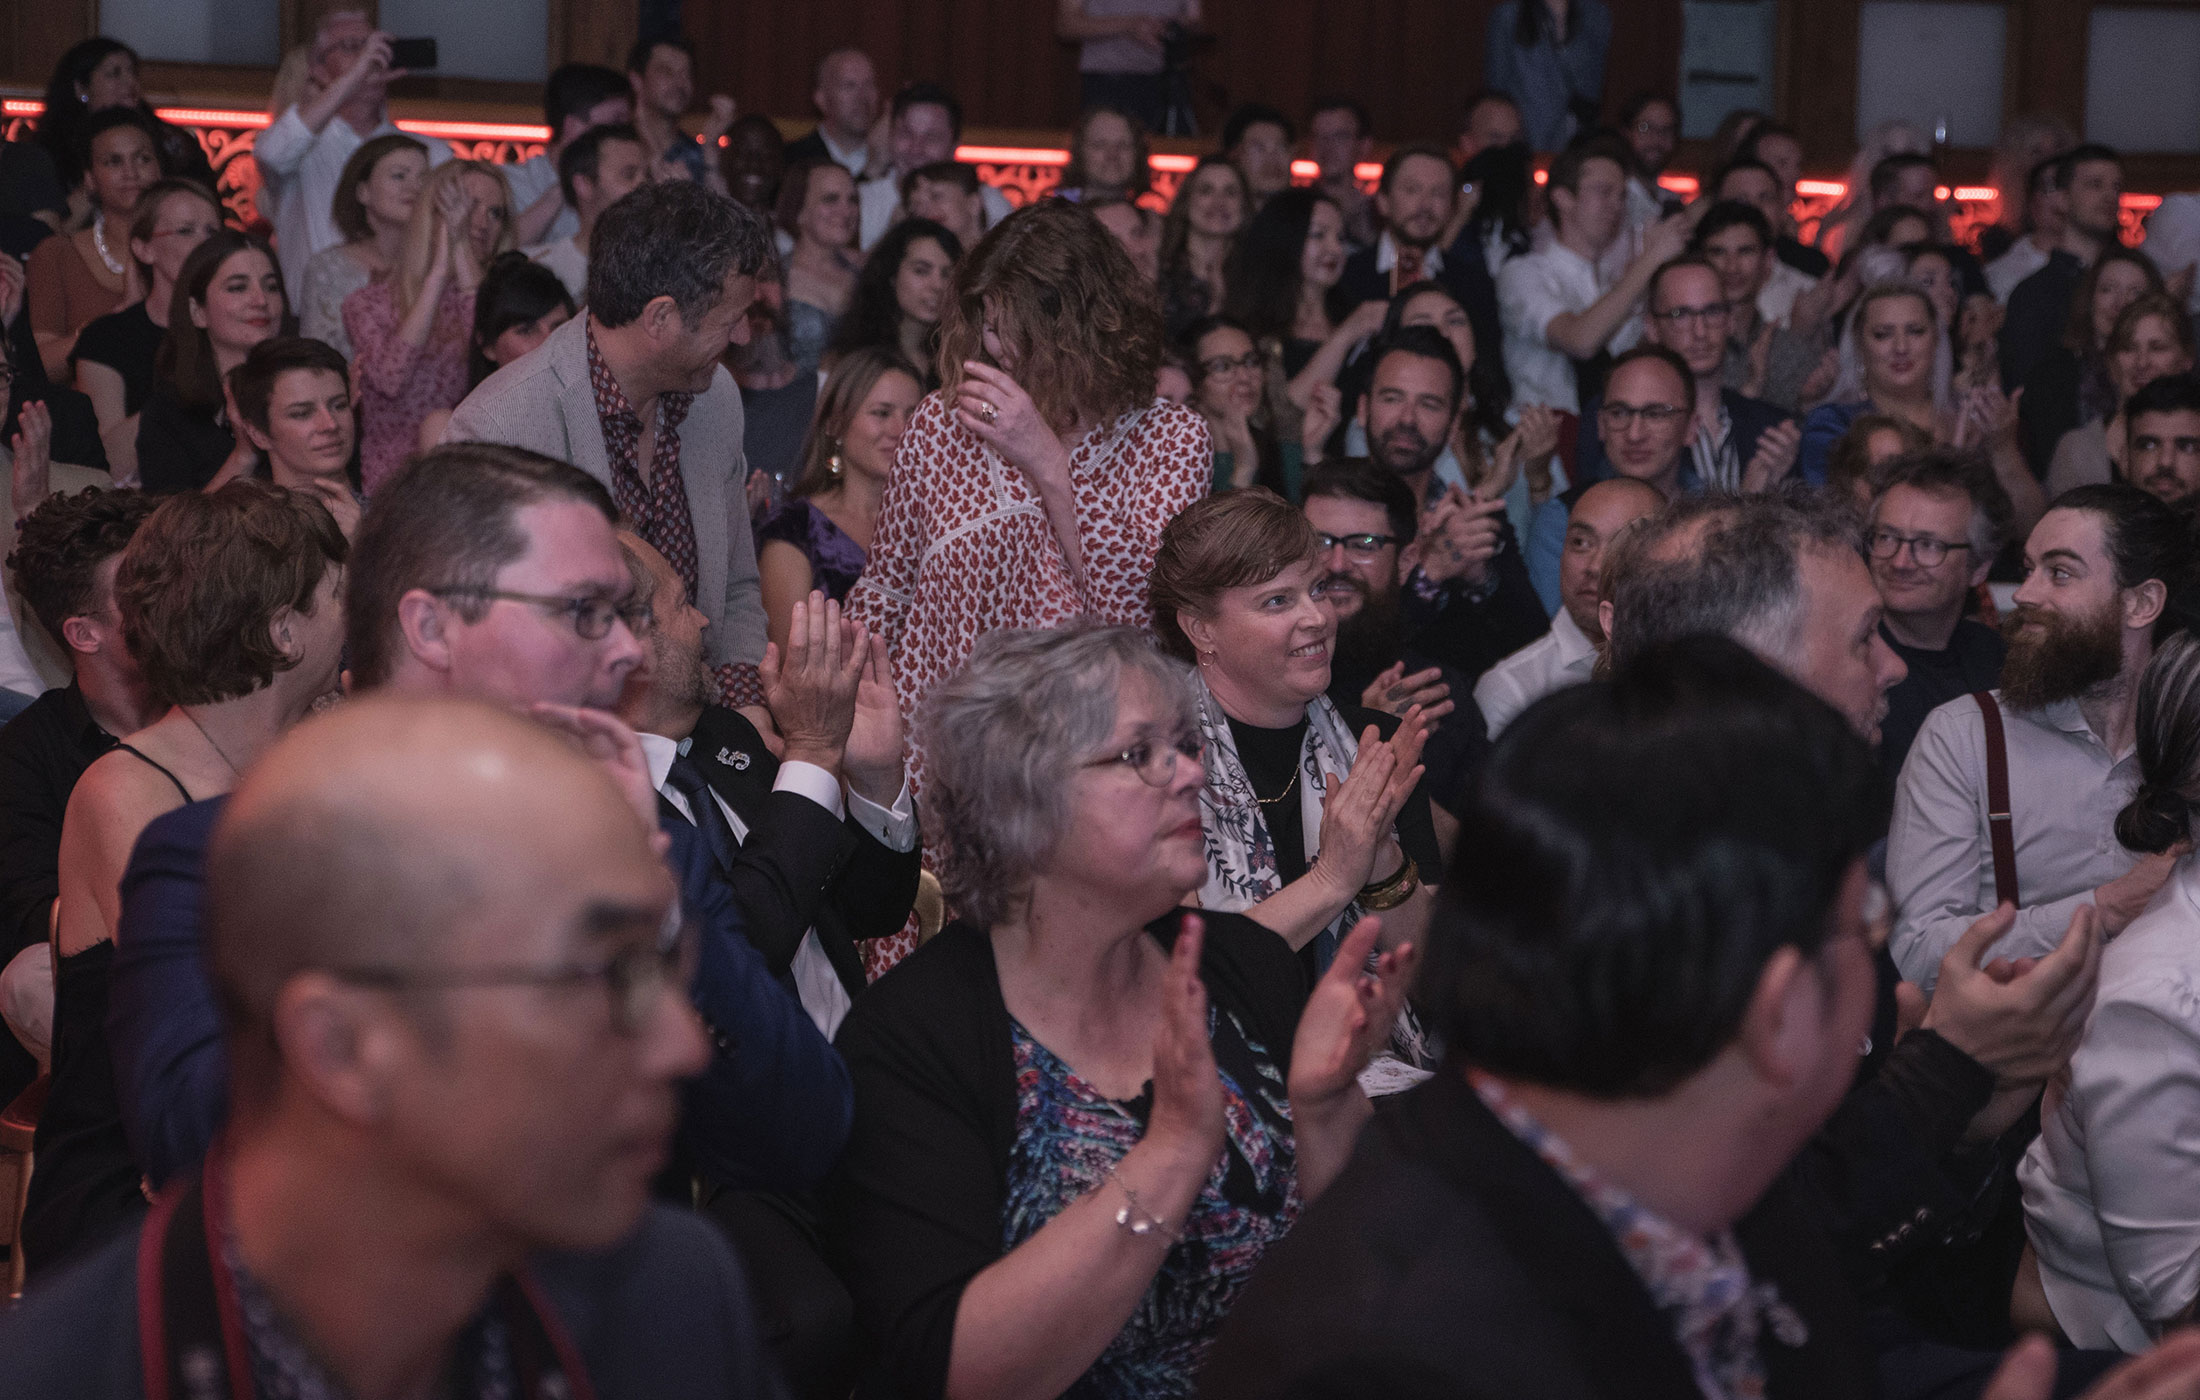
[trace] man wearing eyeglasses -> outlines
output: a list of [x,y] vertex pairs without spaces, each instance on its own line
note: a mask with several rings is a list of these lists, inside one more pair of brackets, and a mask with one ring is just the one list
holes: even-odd
[[1898,775],[1919,729],[1933,709],[1960,696],[1999,687],[2006,646],[1997,630],[1964,615],[1974,590],[1982,583],[2011,525],[2011,504],[1989,469],[1975,457],[1934,451],[1890,463],[1875,499],[1866,540],[1870,571],[1884,606],[1880,636],[1908,667],[1907,676],[1887,693],[1888,711],[1882,726],[1882,761],[1890,777]]
[[[1645,328],[1645,343],[1664,347],[1680,357],[1692,375],[1692,410],[1683,444],[1691,473],[1704,490],[1731,493],[1759,491],[1775,487],[1792,472],[1801,441],[1799,425],[1783,410],[1725,387],[1723,380],[1732,312],[1721,275],[1708,260],[1686,255],[1662,265],[1651,279]],[[1578,461],[1583,480],[1598,480],[1606,457],[1600,400],[1585,413]]]
[[235,1102],[229,1128],[204,1164],[162,1195],[142,1225],[39,1286],[0,1332],[0,1392],[24,1396],[338,1395],[780,1397],[740,1265],[710,1227],[649,1202],[652,1179],[667,1158],[685,1080],[702,1071],[712,1051],[683,989],[696,949],[645,813],[598,765],[537,723],[477,703],[373,696],[301,725],[255,765],[226,802],[206,853],[206,955]]
[[[642,641],[654,619],[647,599],[638,598],[613,531],[610,494],[580,470],[521,449],[461,443],[426,453],[377,492],[361,519],[346,576],[346,647],[352,691],[481,700],[568,728],[654,811],[640,743],[609,711],[646,654]],[[736,903],[693,827],[672,820],[666,861],[704,935],[693,996],[715,1040],[707,1070],[688,1087],[681,1127],[682,1195],[691,1172],[728,1185],[797,1189],[816,1183],[837,1157],[852,1115],[846,1069],[794,997],[778,984],[746,938]],[[123,1116],[140,1163],[155,1186],[190,1169],[213,1141],[226,1111],[227,1070],[204,966],[199,912],[206,844],[219,804],[185,806],[149,827],[123,880],[131,947],[112,972],[110,1042]]]

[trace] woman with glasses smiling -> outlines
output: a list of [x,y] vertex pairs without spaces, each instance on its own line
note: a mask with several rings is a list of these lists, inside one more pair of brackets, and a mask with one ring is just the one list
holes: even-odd
[[1403,719],[1358,707],[1339,707],[1328,698],[1338,614],[1321,594],[1324,572],[1313,527],[1297,509],[1258,489],[1209,498],[1183,511],[1165,530],[1151,585],[1156,625],[1166,647],[1197,665],[1200,725],[1206,740],[1208,772],[1201,799],[1209,871],[1199,899],[1203,908],[1242,911],[1283,938],[1316,975],[1329,967],[1346,935],[1366,912],[1382,911],[1392,935],[1416,939],[1425,925],[1440,861],[1420,760],[1430,721],[1416,706]]
[[1339,422],[1340,396],[1334,387],[1319,388],[1304,414],[1292,413],[1300,428],[1296,440],[1279,440],[1268,392],[1269,360],[1243,324],[1227,316],[1207,316],[1193,323],[1177,341],[1192,369],[1193,403],[1206,418],[1214,445],[1214,490],[1219,492],[1259,485],[1296,502],[1305,469],[1323,459],[1324,443]]
[[1371,1108],[1354,1079],[1395,1017],[1416,960],[1405,946],[1365,964],[1380,931],[1364,922],[1311,996],[1286,944],[1251,919],[1181,908],[1207,877],[1201,811],[1205,773],[1198,703],[1185,671],[1131,627],[996,632],[979,643],[967,667],[934,691],[920,719],[931,764],[924,822],[944,838],[937,873],[961,918],[855,1003],[837,1038],[855,1084],[856,1124],[828,1208],[859,1314],[895,1395],[1188,1397],[1207,1346],[1261,1256],[1338,1172]]

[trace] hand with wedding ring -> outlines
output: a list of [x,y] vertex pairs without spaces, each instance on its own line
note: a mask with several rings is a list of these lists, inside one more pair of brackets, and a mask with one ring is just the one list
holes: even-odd
[[1068,485],[1068,452],[1054,429],[1043,418],[1030,396],[1010,375],[995,366],[977,361],[964,361],[964,377],[957,389],[957,418],[963,427],[1024,473],[1035,487]]

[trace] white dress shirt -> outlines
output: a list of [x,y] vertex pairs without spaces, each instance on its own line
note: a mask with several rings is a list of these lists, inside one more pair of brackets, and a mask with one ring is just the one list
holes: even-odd
[[1768,251],[1766,255],[1773,265],[1757,298],[1757,307],[1760,318],[1777,326],[1787,326],[1792,319],[1794,305],[1800,295],[1818,285],[1818,279],[1776,258]]
[[[881,177],[860,182],[858,189],[860,214],[859,241],[862,250],[869,251],[894,223],[901,208],[900,186],[904,177],[902,172],[890,171]],[[979,187],[984,228],[989,229],[1013,212],[1013,207],[999,190],[982,182]]]
[[[398,132],[387,119],[362,136],[340,115],[332,116],[317,134],[308,128],[294,104],[254,139],[253,155],[263,181],[259,207],[266,213],[272,197],[277,251],[289,302],[294,307],[301,303],[306,265],[315,254],[345,241],[333,218],[333,198],[344,167],[353,153],[369,139]],[[431,168],[451,159],[451,149],[440,139],[415,135],[428,149]]]
[[573,235],[530,246],[524,250],[527,256],[555,273],[578,308],[586,303],[588,267],[588,255],[579,250]]
[[[1991,955],[2009,958],[2044,955],[2061,943],[2075,909],[2092,901],[2096,887],[2129,871],[2136,858],[2112,834],[2116,814],[2130,801],[2139,780],[2135,753],[2112,755],[2087,724],[2075,700],[2032,713],[2003,705],[2018,894],[2016,922]],[[1983,719],[1975,701],[1966,695],[1934,709],[1921,728],[1900,774],[1887,847],[1887,884],[1898,912],[1890,947],[1904,977],[1930,994],[1941,960],[1966,929],[1995,906]]]
[[[512,197],[511,215],[515,218],[560,184],[556,164],[546,153],[532,157],[525,161],[502,166]],[[561,200],[558,212],[542,234],[543,243],[548,244],[577,234],[579,227],[577,213]]]
[[1547,634],[1497,663],[1474,685],[1474,698],[1486,721],[1488,737],[1493,741],[1526,708],[1554,691],[1590,680],[1598,650],[1562,606],[1553,617]]
[[2016,286],[2046,265],[2051,254],[2040,249],[2029,235],[2019,239],[2003,254],[1985,266],[1984,274],[1990,290],[1998,301],[2006,305]]
[[2044,1293],[2063,1332],[2079,1347],[2141,1352],[2159,1340],[2166,1322],[2200,1295],[2200,870],[2188,855],[2145,912],[2104,948],[2094,1009],[2077,1052],[2042,1100],[2042,1130],[2019,1168],[2029,1237],[2036,1251]]
[[[1504,265],[1496,281],[1503,331],[1503,360],[1513,384],[1515,402],[1540,404],[1578,414],[1580,407],[1572,360],[1547,340],[1548,325],[1560,315],[1580,313],[1596,303],[1611,286],[1591,262],[1556,239],[1544,248],[1514,257]],[[1631,346],[1640,335],[1639,310],[1623,324],[1607,344],[1615,354]]]
[[822,122],[815,128],[815,132],[830,158],[854,176],[860,178],[868,163],[869,155],[867,143],[845,148],[836,143]]
[[[906,781],[891,808],[883,807],[850,790],[848,806],[843,805],[841,784],[826,769],[804,762],[791,760],[780,765],[772,790],[793,792],[813,800],[839,820],[851,812],[860,826],[883,845],[904,853],[916,844],[916,824],[911,796]],[[829,1040],[852,1004],[812,928],[805,935],[790,966],[800,1003]],[[691,822],[696,819],[685,795],[669,785],[668,776],[675,756],[687,753],[692,739],[675,741],[666,736],[644,733],[638,735],[655,789]],[[746,843],[749,827],[715,790],[711,793],[738,842]]]

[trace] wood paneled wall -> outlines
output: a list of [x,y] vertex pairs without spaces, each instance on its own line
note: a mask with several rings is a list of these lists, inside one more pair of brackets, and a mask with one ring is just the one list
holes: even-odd
[[[735,96],[744,109],[795,117],[811,115],[811,76],[816,59],[832,49],[853,44],[874,55],[885,91],[916,77],[944,82],[963,101],[969,125],[1011,128],[1064,128],[1078,110],[1075,48],[1054,38],[1052,0],[814,0],[795,6],[776,0],[688,0],[684,22],[697,50],[700,83]],[[1335,91],[1359,96],[1370,108],[1378,138],[1386,142],[1451,137],[1465,96],[1482,82],[1484,30],[1496,0],[1206,0],[1207,24],[1219,36],[1194,63],[1202,129],[1213,135],[1229,105],[1257,99],[1301,119],[1312,102]],[[1607,71],[1607,93],[1615,105],[1636,89],[1676,86],[1681,38],[1680,0],[1613,0],[1615,36]]]

